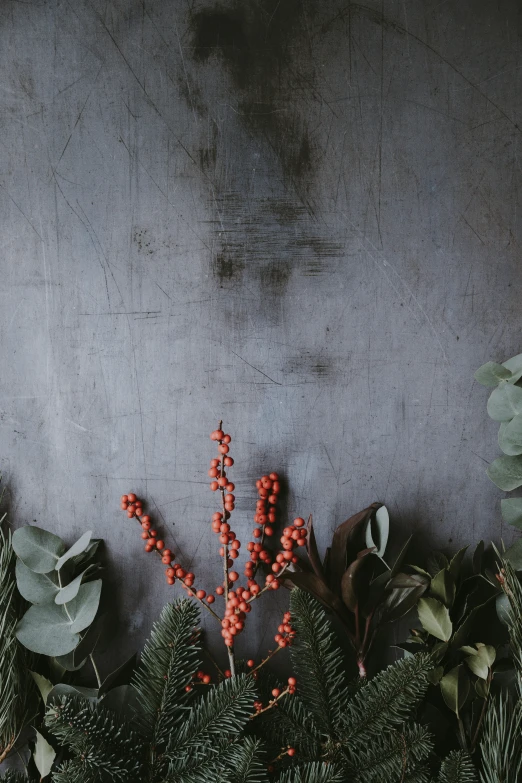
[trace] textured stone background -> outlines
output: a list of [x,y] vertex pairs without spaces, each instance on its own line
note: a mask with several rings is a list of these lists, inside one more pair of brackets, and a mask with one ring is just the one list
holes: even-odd
[[[496,427],[485,415],[486,392],[473,381],[473,370],[487,359],[502,360],[521,351],[520,265],[521,17],[518,0],[407,0],[359,4],[328,0],[229,0],[218,5],[167,0],[1,0],[1,101],[0,124],[1,306],[0,457],[15,525],[36,522],[72,539],[91,526],[108,543],[115,608],[122,612],[121,654],[139,645],[169,593],[135,531],[118,510],[119,494],[132,489],[145,496],[187,564],[213,586],[221,572],[208,522],[216,499],[206,488],[208,460],[213,454],[208,434],[222,416],[232,436],[238,499],[235,529],[244,540],[251,526],[255,479],[266,470],[280,470],[289,484],[288,512],[315,515],[321,548],[337,523],[374,500],[384,500],[392,512],[396,544],[413,527],[424,545],[449,546],[502,535],[498,492],[483,471],[497,454]],[[274,630],[259,611],[239,651],[254,655],[268,646]]]

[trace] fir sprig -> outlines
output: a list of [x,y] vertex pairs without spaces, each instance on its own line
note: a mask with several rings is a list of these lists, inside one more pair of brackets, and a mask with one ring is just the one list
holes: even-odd
[[478,780],[475,768],[468,754],[463,751],[453,751],[446,757],[441,766],[437,783],[478,783]]

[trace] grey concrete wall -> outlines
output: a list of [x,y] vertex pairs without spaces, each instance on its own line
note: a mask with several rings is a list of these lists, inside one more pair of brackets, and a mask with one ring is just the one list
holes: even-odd
[[[71,539],[88,527],[107,540],[123,613],[121,649],[137,647],[170,592],[118,507],[120,493],[133,489],[147,498],[186,563],[217,585],[220,568],[208,522],[216,499],[207,489],[206,469],[213,450],[207,436],[222,416],[232,436],[238,499],[235,528],[244,540],[251,526],[255,479],[266,470],[279,470],[289,483],[289,513],[314,514],[321,548],[338,522],[376,499],[388,503],[399,538],[413,527],[423,542],[443,547],[501,535],[499,492],[485,477],[485,465],[497,455],[496,428],[485,413],[486,392],[473,381],[473,370],[487,359],[502,360],[520,351],[520,262],[521,20],[518,0],[407,0],[359,4],[328,0],[228,0],[218,5],[168,0],[1,0],[1,100],[0,125],[1,305],[0,458],[15,524],[36,522]],[[272,632],[259,612],[239,650],[252,655],[269,645]]]

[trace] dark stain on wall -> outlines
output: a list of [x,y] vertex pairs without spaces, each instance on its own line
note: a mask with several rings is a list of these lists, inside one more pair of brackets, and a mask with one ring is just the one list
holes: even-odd
[[313,70],[306,62],[296,63],[297,55],[306,43],[306,24],[309,20],[311,4],[306,4],[301,0],[262,0],[257,3],[234,2],[226,6],[218,5],[196,12],[191,18],[193,60],[201,65],[217,58],[230,77],[238,97],[238,111],[245,128],[266,142],[278,159],[285,177],[294,182],[296,189],[304,193],[311,186],[316,159],[314,143],[305,119],[296,108],[293,99],[295,90],[309,92],[313,84]]

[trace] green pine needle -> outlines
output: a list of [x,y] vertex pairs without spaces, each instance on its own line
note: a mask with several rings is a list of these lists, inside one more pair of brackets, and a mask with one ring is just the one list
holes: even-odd
[[522,702],[519,701],[513,705],[508,695],[501,692],[497,699],[491,699],[486,713],[480,745],[481,755],[481,783],[518,783],[522,778]]
[[343,717],[342,737],[345,742],[350,743],[354,742],[364,744],[383,732],[401,724],[411,715],[423,698],[428,688],[427,676],[433,665],[430,655],[426,653],[419,653],[390,665],[356,693],[348,705]]
[[316,723],[325,734],[334,735],[347,705],[349,696],[345,681],[345,668],[341,652],[330,623],[318,602],[308,593],[299,589],[294,589],[291,594],[290,607],[292,622],[297,631],[296,639],[291,651],[292,661],[298,680],[299,693],[303,701],[313,715]]
[[418,725],[400,727],[398,730],[374,737],[367,746],[359,746],[351,751],[350,756],[351,773],[349,778],[352,783],[379,783],[385,780],[389,783],[401,783],[407,775],[411,775],[418,770],[420,765],[425,763],[433,749],[433,744],[430,733],[425,727]]
[[185,599],[164,607],[159,619],[154,625],[141,657],[140,664],[134,676],[132,684],[137,693],[140,710],[140,725],[155,747],[163,747],[167,745],[169,737],[187,711],[186,706],[189,696],[185,691],[198,667],[200,659],[199,634],[195,629],[199,619],[199,614],[194,602]]
[[442,763],[438,779],[438,783],[478,783],[475,767],[468,754],[463,751],[452,751]]
[[340,771],[330,764],[315,762],[296,767],[286,771],[278,777],[276,783],[347,783],[346,778],[342,775]]

